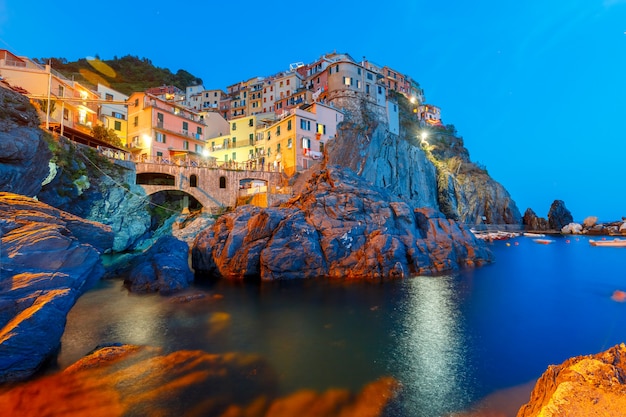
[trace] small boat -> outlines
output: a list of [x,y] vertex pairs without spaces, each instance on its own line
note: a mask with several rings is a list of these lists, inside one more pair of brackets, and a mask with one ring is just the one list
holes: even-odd
[[555,240],[549,239],[533,239],[533,242],[540,244],[550,244],[555,242]]
[[529,232],[525,232],[524,231],[523,236],[527,237],[531,237],[538,238],[545,237],[545,234],[535,233]]
[[617,239],[609,240],[594,240],[590,239],[589,241],[590,245],[595,246],[617,247],[626,247],[626,239],[621,239],[615,238]]

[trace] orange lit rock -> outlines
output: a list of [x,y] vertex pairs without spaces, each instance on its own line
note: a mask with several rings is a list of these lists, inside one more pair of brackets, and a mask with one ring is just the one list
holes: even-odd
[[255,355],[230,353],[217,355],[198,351],[179,351],[167,354],[156,348],[123,345],[101,348],[60,373],[17,386],[0,393],[0,416],[70,416],[111,417],[128,415],[165,416],[278,417],[296,416],[353,417],[378,417],[394,395],[399,385],[392,378],[383,378],[368,385],[356,395],[346,390],[332,389],[325,392],[301,391],[283,398],[277,398],[277,377],[264,361]]
[[30,377],[58,347],[65,326],[66,316],[78,297],[93,283],[101,277],[104,271],[100,259],[100,251],[112,245],[113,237],[109,227],[86,221],[30,198],[10,193],[0,193],[0,296],[0,382],[18,381]]
[[538,381],[532,392],[530,401],[519,410],[517,417],[598,416],[623,416],[626,409],[626,344],[620,344],[604,352],[593,355],[581,356],[572,358],[559,365],[550,366]]
[[432,273],[491,262],[493,258],[488,248],[463,225],[448,219],[435,209],[416,208],[381,189],[374,187],[350,171],[339,167],[330,167],[313,173],[304,191],[279,207],[262,208],[251,206],[238,207],[234,212],[223,215],[210,227],[199,234],[192,249],[193,268],[198,273],[226,279],[259,278],[263,280],[295,279],[323,277],[338,279],[384,280],[406,277],[417,274]]

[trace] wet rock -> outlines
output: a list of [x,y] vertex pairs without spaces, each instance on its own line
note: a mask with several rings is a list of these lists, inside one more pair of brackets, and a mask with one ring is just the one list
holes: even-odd
[[621,344],[611,348],[604,352],[593,355],[580,356],[569,359],[560,365],[553,365],[548,368],[537,382],[530,397],[530,401],[519,410],[517,417],[552,416],[621,416],[626,408],[626,345]]
[[573,217],[570,212],[566,207],[564,202],[561,200],[555,200],[552,204],[549,211],[548,216],[548,220],[549,228],[553,230],[560,230],[566,225],[573,222]]
[[107,227],[93,222],[88,222],[27,197],[6,193],[0,193],[0,229],[1,235],[0,250],[0,382],[16,381],[30,377],[58,347],[64,328],[67,314],[79,296],[103,275],[104,270],[100,261],[100,252],[110,247],[113,241],[112,233]]
[[278,397],[278,377],[265,361],[256,355],[232,353],[210,354],[200,351],[178,351],[167,354],[155,348],[126,345],[118,345],[100,348],[60,373],[18,386],[0,393],[0,415],[17,415],[25,417],[54,416],[177,416],[186,415],[209,416],[250,417],[324,416],[329,417],[375,417],[381,415],[385,407],[394,397],[400,385],[393,379],[384,377],[365,386],[361,392],[356,394],[347,390],[333,389],[320,393],[307,390],[300,391],[285,397]]
[[312,176],[307,188],[302,194],[280,207],[264,209],[248,206],[220,217],[214,225],[200,234],[192,247],[192,263],[196,272],[216,277],[236,279],[257,278],[265,280],[311,278],[318,277],[380,280],[455,269],[469,265],[478,265],[492,261],[492,253],[463,225],[447,219],[435,209],[423,208],[417,209],[362,180],[348,169],[331,167]]
[[140,293],[158,292],[163,295],[168,295],[186,288],[193,282],[194,277],[189,265],[188,259],[189,249],[188,245],[172,236],[163,236],[154,245],[143,254],[133,259],[125,283],[130,291]]

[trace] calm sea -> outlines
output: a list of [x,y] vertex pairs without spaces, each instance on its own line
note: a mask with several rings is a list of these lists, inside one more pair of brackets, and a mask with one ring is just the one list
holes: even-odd
[[521,237],[491,244],[497,260],[491,265],[450,275],[412,278],[383,284],[351,283],[331,283],[320,281],[288,282],[265,285],[198,285],[190,291],[222,295],[179,305],[157,295],[133,295],[126,292],[119,281],[104,281],[83,296],[69,314],[58,363],[62,369],[102,343],[115,342],[162,346],[168,351],[183,349],[200,349],[213,353],[237,351],[261,354],[272,364],[280,378],[281,389],[284,395],[302,388],[324,390],[335,386],[359,390],[364,384],[390,374],[401,381],[405,389],[389,411],[392,416],[440,416],[468,409],[488,397],[492,408],[508,408],[509,415],[527,400],[532,384],[550,364],[557,364],[572,356],[599,352],[626,340],[626,305],[610,300],[614,289],[626,290],[626,248],[592,248],[585,237],[555,238],[555,244],[539,245],[529,238]]

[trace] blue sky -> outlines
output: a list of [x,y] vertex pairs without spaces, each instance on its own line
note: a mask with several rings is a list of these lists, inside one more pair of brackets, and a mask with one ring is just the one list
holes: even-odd
[[133,1],[111,8],[100,3],[69,0],[60,5],[48,2],[35,6],[23,0],[0,0],[0,47],[28,57],[63,57],[69,60],[98,55],[102,60],[129,54],[151,59],[154,64],[175,71],[182,68],[203,79],[206,88],[218,88],[259,75],[268,75],[287,69],[291,62],[309,62],[330,51],[347,52],[357,59],[366,58],[413,76],[425,91],[427,101],[442,108],[443,123],[455,125],[474,161],[485,165],[490,174],[507,188],[522,213],[530,206],[539,216],[546,216],[553,199],[563,199],[577,221],[592,214],[604,220],[617,220],[626,215],[625,169],[626,109],[626,0],[513,1],[507,0],[444,1],[398,0],[373,3],[359,1],[271,2],[241,0],[236,2],[205,2]]

